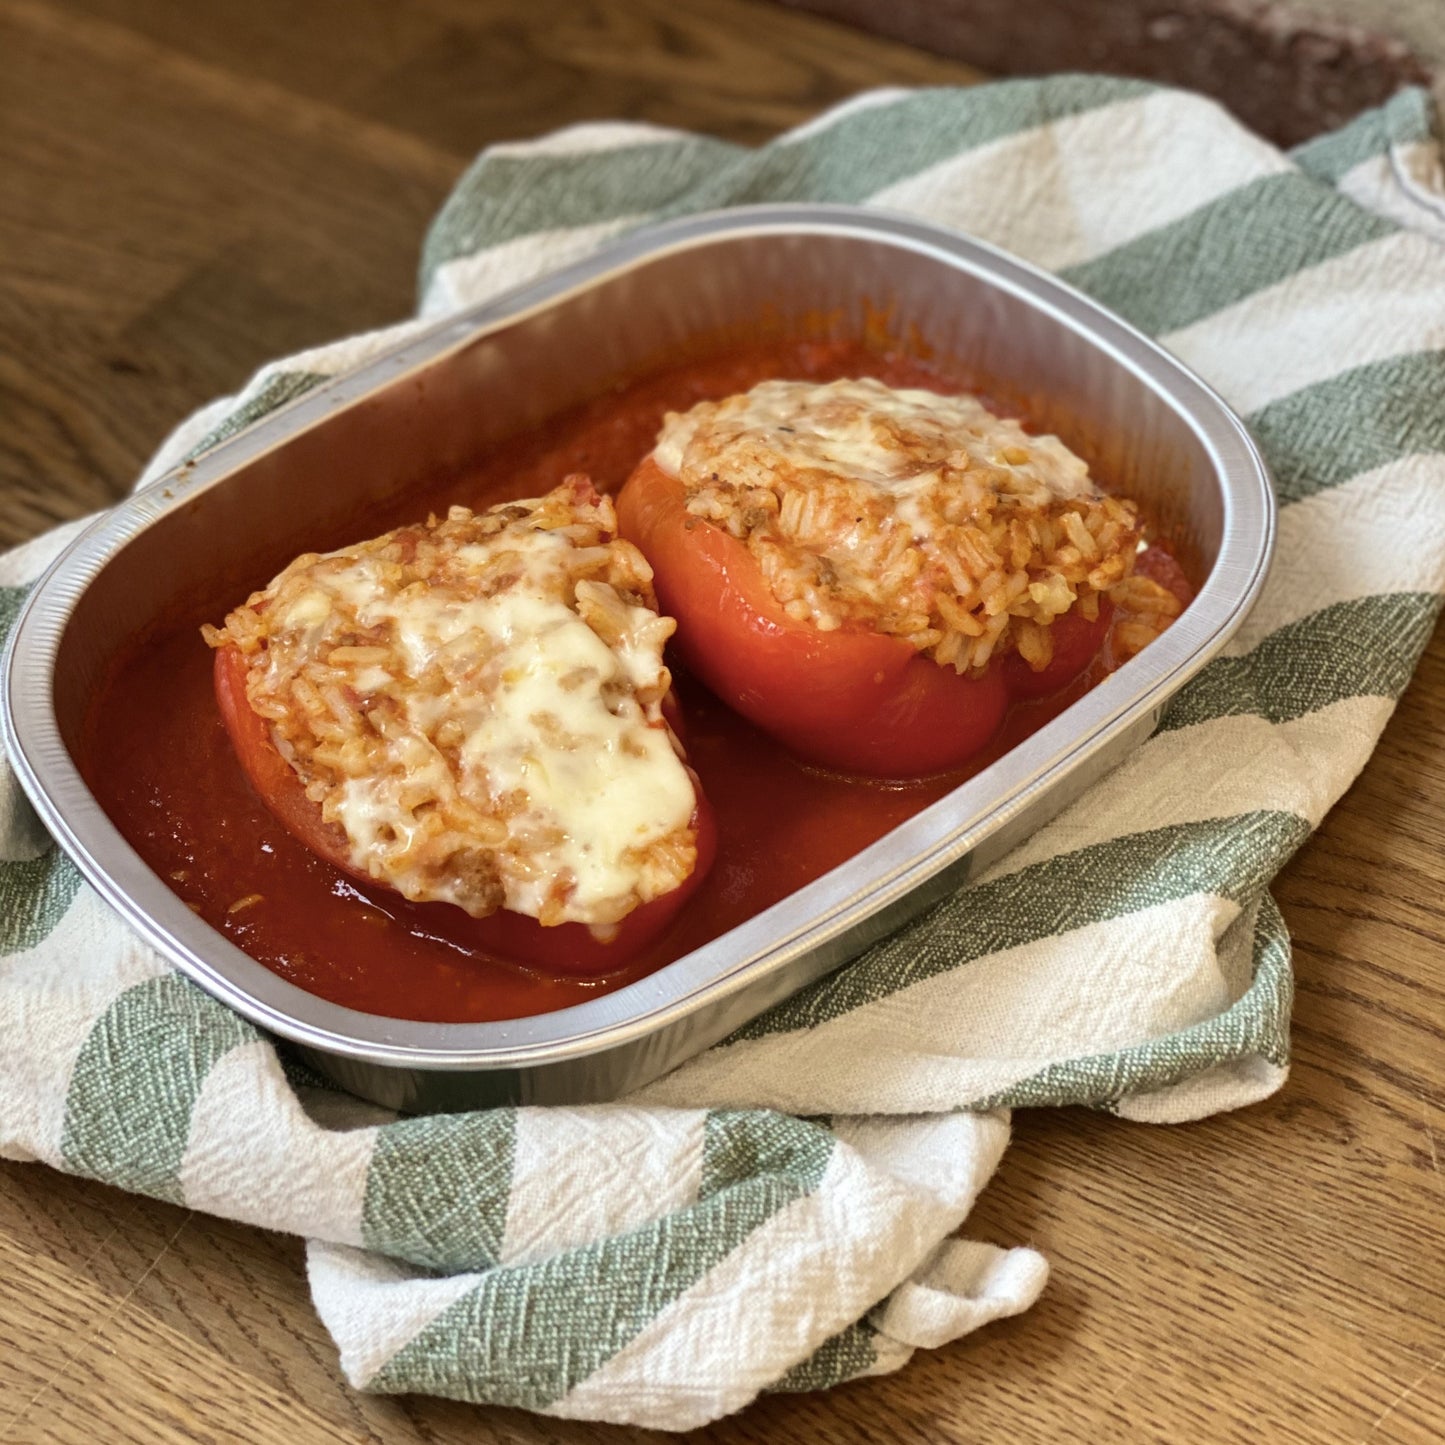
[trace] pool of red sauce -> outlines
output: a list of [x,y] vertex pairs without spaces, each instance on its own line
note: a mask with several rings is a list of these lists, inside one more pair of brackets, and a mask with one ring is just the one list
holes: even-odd
[[[468,952],[424,932],[402,901],[382,906],[291,838],[254,796],[233,755],[211,693],[211,654],[197,632],[201,621],[217,621],[239,598],[221,598],[211,613],[147,639],[117,662],[93,703],[80,762],[93,791],[132,846],[192,909],[260,963],[309,992],[349,1007],[390,1017],[437,1021],[501,1020],[559,1009],[622,986],[678,958],[817,878],[932,803],[1057,715],[1109,669],[1106,657],[1063,694],[1013,709],[995,742],[966,769],[904,786],[831,776],[802,765],[684,676],[677,678],[690,758],[718,815],[719,853],[715,867],[666,935],[617,972],[600,979],[559,978]],[[871,374],[891,384],[980,391],[978,379],[946,374],[911,356],[833,342],[772,345],[677,367],[623,386],[549,425],[546,433],[516,438],[474,470],[448,481],[385,526],[400,524],[455,502],[477,505],[545,492],[571,471],[586,471],[604,491],[616,491],[652,443],[664,411],[743,390],[768,376],[833,378]],[[1140,568],[1190,599],[1183,571],[1163,547],[1153,546],[1140,557]],[[1028,412],[1011,398],[1004,410]]]

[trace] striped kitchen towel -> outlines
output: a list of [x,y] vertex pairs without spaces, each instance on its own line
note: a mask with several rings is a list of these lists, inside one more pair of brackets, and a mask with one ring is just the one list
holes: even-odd
[[[1163,340],[1244,413],[1273,465],[1282,506],[1278,561],[1263,600],[1227,652],[1191,683],[1138,754],[991,872],[895,936],[621,1105],[394,1118],[305,1079],[263,1035],[191,986],[125,930],[41,833],[7,772],[0,787],[0,1151],[307,1238],[312,1292],[352,1382],[365,1390],[430,1392],[559,1414],[683,1429],[740,1408],[761,1391],[809,1389],[895,1368],[910,1354],[1027,1307],[1044,1284],[1043,1260],[955,1236],[1005,1146],[1010,1106],[1080,1103],[1163,1124],[1261,1100],[1286,1079],[1291,982],[1289,942],[1267,884],[1363,766],[1430,633],[1445,580],[1445,203],[1428,103],[1416,92],[1289,156],[1200,98],[1118,79],[1064,77],[955,91],[869,93],[755,152],[651,126],[594,124],[486,152],[462,180],[426,240],[420,320],[275,364],[172,436],[146,478],[438,316],[546,271],[649,219],[742,202],[816,199],[877,204],[960,227],[1056,271]],[[12,620],[27,584],[77,531],[71,526],[0,560],[0,622]]]

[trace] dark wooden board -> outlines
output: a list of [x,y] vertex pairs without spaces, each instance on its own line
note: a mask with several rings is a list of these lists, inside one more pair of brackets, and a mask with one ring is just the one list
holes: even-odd
[[788,5],[969,62],[997,75],[1035,75],[1067,70],[1101,71],[1135,76],[1200,91],[1219,100],[1255,130],[1288,146],[1340,125],[1408,85],[1432,83],[1433,65],[1393,36],[1312,13],[1308,4],[1285,5],[1249,0],[1041,0],[1030,5],[1011,0],[779,0]]

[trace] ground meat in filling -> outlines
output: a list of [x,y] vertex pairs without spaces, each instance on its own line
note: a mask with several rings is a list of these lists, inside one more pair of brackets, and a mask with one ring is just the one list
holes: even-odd
[[996,417],[975,398],[890,388],[873,379],[828,382],[767,381],[747,392],[667,416],[653,459],[685,485],[687,509],[747,543],[774,595],[791,617],[826,630],[856,626],[897,636],[960,673],[984,668],[993,656],[1016,650],[1036,671],[1048,666],[1053,653],[1049,625],[1070,611],[1093,621],[1103,597],[1117,597],[1132,626],[1126,645],[1133,652],[1177,615],[1179,603],[1167,589],[1132,572],[1142,533],[1135,504],[1099,491],[1084,462],[1053,436],[1029,436],[1017,422]]
[[546,496],[474,513],[465,508],[326,555],[305,554],[206,635],[212,646],[236,645],[250,663],[247,697],[324,818],[344,830],[354,867],[416,901],[450,901],[478,917],[503,907],[550,923],[581,922],[605,931],[640,904],[675,889],[696,866],[695,790],[660,708],[671,682],[661,652],[675,625],[657,614],[650,568],[636,548],[617,538],[614,508],[584,477],[572,477]]

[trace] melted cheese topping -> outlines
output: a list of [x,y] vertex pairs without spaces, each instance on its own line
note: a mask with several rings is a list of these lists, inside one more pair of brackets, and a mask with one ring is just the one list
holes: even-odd
[[656,613],[649,567],[632,546],[616,539],[613,506],[579,477],[544,498],[474,513],[454,507],[444,521],[404,529],[330,554],[302,556],[210,637],[214,645],[236,644],[252,662],[247,696],[326,820],[343,830],[353,866],[415,900],[452,902],[479,917],[502,907],[551,923],[582,922],[604,931],[641,903],[675,889],[696,866],[695,789],[659,707],[671,684],[661,651],[675,624]]
[[827,383],[770,381],[717,403],[705,403],[684,414],[669,413],[653,456],[667,472],[681,477],[689,448],[698,442],[715,458],[735,454],[738,462],[765,450],[777,463],[799,471],[823,471],[909,500],[935,485],[944,469],[972,475],[976,486],[1005,485],[1011,493],[1034,504],[1096,495],[1086,463],[1054,436],[1030,437],[1016,420],[996,417],[973,395],[947,396],[919,389],[893,389],[871,378]]
[[1133,504],[1104,494],[1092,482],[1086,463],[1054,436],[1030,436],[1016,421],[995,416],[974,396],[947,396],[860,379],[827,383],[775,381],[666,419],[652,459],[684,484],[687,509],[745,541],[788,615],[826,630],[853,625],[897,635],[958,671],[984,668],[994,653],[1016,649],[1037,669],[1051,660],[1048,624],[1071,609],[1094,619],[1102,595],[1129,575],[1140,538]]

